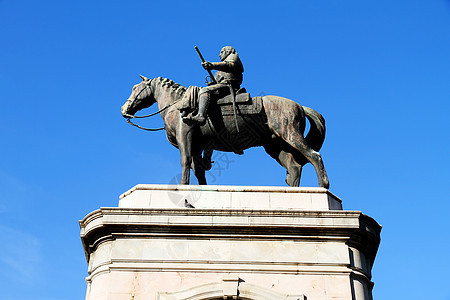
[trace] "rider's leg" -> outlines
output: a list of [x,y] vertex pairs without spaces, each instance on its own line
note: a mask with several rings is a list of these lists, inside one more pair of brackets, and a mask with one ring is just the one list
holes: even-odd
[[192,117],[192,120],[200,125],[204,125],[206,122],[206,114],[210,101],[210,99],[209,92],[205,92],[199,95],[199,107],[198,112],[196,116]]

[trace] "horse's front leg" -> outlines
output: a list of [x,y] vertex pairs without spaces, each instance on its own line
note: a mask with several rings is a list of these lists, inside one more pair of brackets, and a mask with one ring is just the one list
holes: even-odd
[[190,168],[193,160],[192,153],[192,130],[188,128],[184,130],[183,129],[179,139],[177,139],[180,152],[180,156],[182,169],[182,174],[180,184],[184,184],[188,185],[190,180]]

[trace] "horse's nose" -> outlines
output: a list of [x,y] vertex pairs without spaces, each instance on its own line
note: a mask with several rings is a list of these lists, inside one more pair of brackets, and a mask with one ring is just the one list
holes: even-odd
[[123,117],[127,119],[133,118],[134,117],[133,115],[128,113],[126,108],[122,107],[121,112]]
[[127,110],[125,103],[121,108],[121,113],[124,118],[127,118],[126,110]]

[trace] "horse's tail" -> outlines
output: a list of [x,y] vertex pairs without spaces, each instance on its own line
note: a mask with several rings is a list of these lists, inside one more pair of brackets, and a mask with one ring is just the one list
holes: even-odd
[[306,116],[310,123],[310,128],[306,138],[305,138],[310,147],[316,151],[319,151],[323,144],[325,137],[326,128],[325,125],[325,120],[321,114],[314,110],[308,107],[302,106]]

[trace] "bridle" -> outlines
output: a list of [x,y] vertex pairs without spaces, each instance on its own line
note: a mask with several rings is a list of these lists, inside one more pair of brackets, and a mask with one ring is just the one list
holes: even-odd
[[[166,129],[164,128],[166,127],[156,128],[148,128],[142,127],[130,121],[131,118],[145,118],[154,116],[158,114],[159,114],[175,104],[182,100],[182,98],[180,98],[180,99],[174,102],[167,105],[163,108],[157,111],[157,112],[142,116],[135,116],[126,114],[122,114],[127,118],[127,123],[141,129],[148,131],[158,131]],[[138,97],[145,89],[144,87],[134,98],[134,99],[129,98],[125,101],[127,102],[131,102],[138,98]],[[147,84],[150,85],[151,81],[152,80]]]

